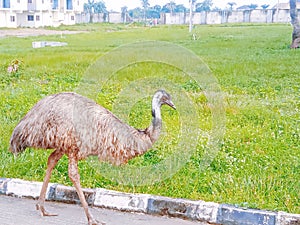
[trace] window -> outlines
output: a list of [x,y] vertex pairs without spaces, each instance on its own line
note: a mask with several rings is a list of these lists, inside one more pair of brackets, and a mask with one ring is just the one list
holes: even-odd
[[52,3],[52,9],[58,9],[58,0],[53,0]]
[[15,16],[10,16],[10,22],[15,22]]
[[66,0],[66,7],[67,5],[66,9],[68,10],[72,10],[73,9],[72,0]]
[[10,0],[3,0],[3,8],[10,8]]
[[75,17],[74,19],[74,16],[71,16],[71,20],[74,21]]
[[29,20],[27,21],[34,21],[34,16],[32,15],[28,15],[27,19]]
[[17,3],[20,3],[20,0],[17,0]]
[[38,14],[36,17],[36,21],[40,21],[40,16]]
[[32,3],[32,0],[28,0],[28,3]]

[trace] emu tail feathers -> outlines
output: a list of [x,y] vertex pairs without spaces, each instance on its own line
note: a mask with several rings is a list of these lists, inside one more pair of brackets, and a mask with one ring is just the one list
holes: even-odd
[[16,155],[21,152],[25,150],[27,146],[23,139],[22,141],[21,135],[18,128],[16,127],[10,139],[10,145],[9,150],[15,155]]

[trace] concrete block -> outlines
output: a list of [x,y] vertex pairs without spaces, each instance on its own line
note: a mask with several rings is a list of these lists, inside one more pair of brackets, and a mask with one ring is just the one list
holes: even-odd
[[206,221],[210,223],[216,223],[217,221],[217,217],[219,206],[219,204],[211,202],[198,201],[196,207],[195,212],[192,214],[190,214],[194,216],[190,218],[193,219],[200,221]]
[[218,214],[217,219],[217,223],[219,223],[225,225],[275,225],[276,221],[276,214],[277,213],[260,210],[248,209],[237,208],[233,206],[227,205],[220,205]]
[[277,221],[276,220],[276,225],[300,225],[300,215],[298,214],[291,214],[283,212],[278,212]]
[[150,197],[150,195],[142,194],[131,194],[114,191],[103,189],[102,190],[101,188],[96,190],[96,194],[94,204],[96,206],[110,208],[127,211],[138,212],[146,212],[147,210],[148,204],[148,200]]
[[153,196],[149,199],[148,206],[148,213],[153,214],[166,215],[173,216],[177,216],[184,217],[187,210],[187,204],[184,203],[177,199],[169,198],[167,197]]
[[219,204],[213,203],[209,203],[201,201],[194,201],[183,199],[176,199],[164,197],[156,196],[152,196],[149,200],[147,213],[153,214],[164,215],[183,218],[193,220],[203,221],[207,221],[211,223],[216,223],[217,219],[218,208]]
[[[42,188],[42,183],[40,182],[36,182],[26,181],[19,179],[11,179],[11,180],[7,182],[7,187],[6,194],[8,195],[12,195],[20,197],[25,197],[38,198],[40,194],[41,186]],[[47,193],[49,189],[48,187],[47,191]]]
[[7,182],[11,179],[1,178],[0,179],[0,194],[6,194],[7,190]]
[[[75,188],[57,184],[58,185],[53,185],[51,186],[49,191],[48,200],[61,201],[59,202],[72,203],[79,204],[81,203]],[[95,196],[95,190],[91,189],[82,189],[86,200],[89,205],[93,205]]]

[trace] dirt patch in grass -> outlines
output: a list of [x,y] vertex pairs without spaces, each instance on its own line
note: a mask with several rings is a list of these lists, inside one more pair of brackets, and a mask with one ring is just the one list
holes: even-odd
[[19,37],[37,36],[58,35],[74,34],[86,32],[88,31],[70,31],[66,30],[62,31],[53,30],[41,29],[20,28],[21,29],[6,29],[0,30],[0,38],[12,36]]

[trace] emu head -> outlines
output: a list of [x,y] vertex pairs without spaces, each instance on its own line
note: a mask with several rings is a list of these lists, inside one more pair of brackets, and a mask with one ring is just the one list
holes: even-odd
[[169,94],[164,90],[159,90],[154,94],[153,101],[154,105],[156,103],[160,107],[165,104],[176,110],[176,108],[173,102],[172,102],[170,94]]

